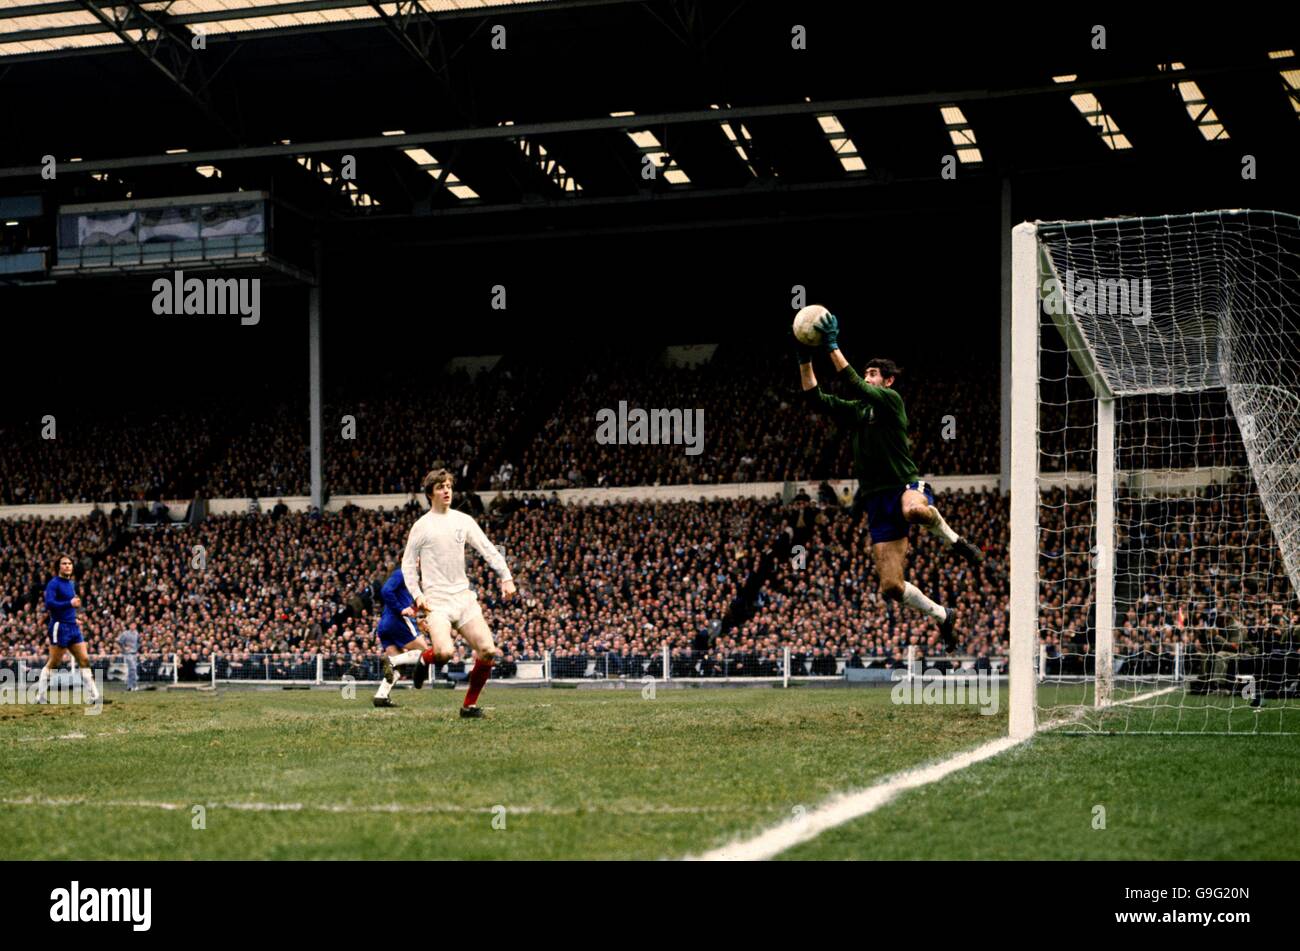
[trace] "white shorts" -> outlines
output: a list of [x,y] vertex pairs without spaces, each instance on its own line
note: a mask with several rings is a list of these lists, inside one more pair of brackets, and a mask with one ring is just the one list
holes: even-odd
[[478,603],[476,594],[471,588],[446,596],[435,596],[428,599],[430,621],[439,616],[446,618],[452,627],[458,629],[482,615],[481,609]]

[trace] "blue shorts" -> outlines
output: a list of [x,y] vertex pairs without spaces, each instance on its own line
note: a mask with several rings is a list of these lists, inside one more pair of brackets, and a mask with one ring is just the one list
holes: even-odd
[[68,648],[76,644],[84,642],[84,638],[76,622],[59,622],[50,620],[48,624],[47,633],[47,640],[50,645],[64,648]]
[[383,648],[393,647],[399,649],[403,648],[416,639],[419,635],[414,619],[404,616],[395,617],[388,615],[382,618],[377,628],[376,633]]
[[901,488],[894,488],[867,496],[860,501],[867,514],[872,542],[877,543],[889,542],[908,537],[910,526],[903,516],[901,501],[904,491],[909,490],[921,491],[932,506],[934,502],[934,495],[931,486],[922,480],[916,480]]

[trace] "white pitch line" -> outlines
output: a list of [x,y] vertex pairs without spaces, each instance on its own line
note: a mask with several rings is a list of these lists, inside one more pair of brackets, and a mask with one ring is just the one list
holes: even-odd
[[[816,809],[801,816],[792,818],[747,840],[735,841],[694,858],[701,861],[762,861],[818,836],[824,831],[870,813],[889,803],[902,792],[935,782],[955,772],[999,754],[1031,738],[1016,740],[1004,737],[935,764],[906,771],[887,778],[863,790],[837,795]],[[1120,705],[1153,698],[1178,689],[1170,688],[1109,704]],[[1073,722],[1072,717],[1041,725],[1036,733]]]
[[1129,704],[1139,702],[1173,692],[1181,688],[1178,684],[1163,689],[1143,694],[1117,701],[1111,700],[1108,706]]
[[0,805],[53,807],[70,806],[83,806],[150,809],[166,811],[187,811],[198,805],[211,809],[258,812],[313,812],[343,814],[494,814],[501,809],[512,815],[534,815],[571,816],[583,814],[644,815],[711,814],[748,811],[739,807],[645,805],[622,807],[487,806],[474,807],[449,804],[308,804],[293,802],[201,802],[187,803],[139,800],[100,800],[82,797],[57,798],[28,796],[19,798],[0,798]]
[[[1046,732],[1075,723],[1097,707],[1080,706],[1076,711],[1069,716],[1050,721],[1037,727],[1037,732]],[[1160,690],[1120,700],[1111,700],[1104,704],[1102,709],[1141,702],[1150,699],[1167,694],[1179,689],[1178,684]]]
[[834,827],[870,813],[890,802],[901,792],[935,782],[952,773],[994,756],[1022,742],[1004,737],[932,765],[899,773],[861,791],[837,795],[821,806],[799,817],[792,818],[750,839],[734,842],[695,857],[704,861],[759,861],[769,859]]

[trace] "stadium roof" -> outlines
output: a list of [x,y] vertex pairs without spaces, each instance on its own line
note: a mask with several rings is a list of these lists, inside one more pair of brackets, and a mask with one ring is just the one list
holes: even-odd
[[[372,3],[361,0],[161,0],[145,0],[139,3],[83,3],[78,0],[38,3],[22,0],[0,0],[0,57],[26,54],[33,56],[71,49],[124,45],[128,37],[139,42],[155,24],[142,13],[164,18],[170,25],[213,36],[229,34],[285,33],[378,19],[382,13],[396,17],[408,3]],[[547,0],[421,0],[422,9],[449,15],[459,11],[479,12],[486,7],[543,3]]]
[[[1300,30],[1291,22],[1220,23],[1212,32],[1176,16],[1145,25],[1112,25],[1106,50],[1093,49],[1090,18],[1043,15],[1022,43],[985,15],[950,14],[942,29],[907,9],[852,16],[842,4],[798,5],[739,0],[413,0],[368,4],[345,0],[204,0],[24,3],[0,0],[0,95],[6,103],[6,135],[0,145],[0,194],[42,193],[58,202],[264,189],[323,223],[427,236],[429,219],[442,221],[438,239],[533,219],[539,232],[587,213],[634,227],[704,219],[835,213],[870,204],[888,209],[957,208],[972,188],[996,191],[1004,177],[1048,176],[1057,195],[1108,194],[1106,213],[1236,205],[1287,207],[1296,190],[1284,181],[1300,144]],[[1237,198],[1242,156],[1254,155],[1262,169],[1252,195]],[[1203,200],[1171,198],[1169,189],[1196,176],[1205,184]],[[1070,208],[1026,208],[1028,217],[1069,217]],[[58,180],[41,177],[45,155],[58,161]],[[959,165],[954,181],[941,174],[948,156]],[[804,30],[807,50],[791,41]]]

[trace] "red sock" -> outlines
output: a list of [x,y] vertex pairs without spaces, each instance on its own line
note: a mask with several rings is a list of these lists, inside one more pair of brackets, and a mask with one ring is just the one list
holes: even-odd
[[492,661],[480,659],[476,659],[469,677],[469,686],[463,706],[468,707],[476,703],[481,690],[490,677],[492,666]]
[[426,665],[432,664],[434,660],[434,652],[432,648],[427,648],[420,656],[421,661]]

